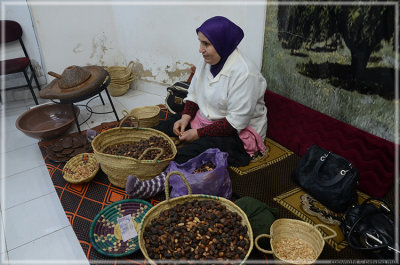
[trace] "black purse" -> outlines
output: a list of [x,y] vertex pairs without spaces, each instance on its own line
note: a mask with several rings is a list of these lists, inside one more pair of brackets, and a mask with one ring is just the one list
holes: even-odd
[[167,92],[168,92],[165,102],[170,112],[175,113],[173,114],[182,112],[184,108],[184,104],[183,99],[187,96],[190,83],[183,81],[179,81],[181,82],[177,82],[173,85],[167,88]]
[[344,158],[338,155],[328,151],[316,145],[312,145],[307,151],[305,155],[301,158],[292,174],[292,177],[296,183],[317,200],[331,210],[338,213],[345,212],[353,203],[357,201],[357,195],[356,190],[359,178],[359,171],[355,168]]
[[[340,227],[350,247],[357,250],[365,251],[367,255],[381,259],[394,259],[394,251],[400,252],[394,249],[394,212],[388,203],[381,199],[373,198],[369,198],[362,203],[361,205],[353,206],[347,210],[341,223]],[[381,202],[379,207],[372,203],[372,200]]]

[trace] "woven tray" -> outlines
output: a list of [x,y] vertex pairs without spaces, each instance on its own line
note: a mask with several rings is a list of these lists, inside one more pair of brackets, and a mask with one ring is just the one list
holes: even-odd
[[137,236],[130,239],[124,242],[122,238],[118,223],[118,218],[131,214],[133,223],[135,227],[136,231],[138,231],[138,227],[148,210],[152,209],[152,205],[147,201],[136,199],[125,199],[112,203],[99,212],[93,220],[89,231],[90,241],[96,251],[103,255],[111,257],[120,257],[130,255],[139,249],[138,238]]
[[[99,165],[93,153],[82,153],[75,156],[68,161],[65,165],[63,169],[63,178],[68,182],[74,184],[79,184],[88,182],[92,180],[96,175],[99,169]],[[90,166],[94,168],[94,170],[88,175],[84,178],[81,178],[77,179],[73,177],[79,168],[83,167],[87,167]]]
[[[167,176],[165,182],[165,188],[166,200],[158,204],[151,209],[146,214],[142,222],[138,233],[139,241],[139,245],[141,250],[143,254],[150,264],[156,265],[156,262],[149,257],[145,245],[145,240],[143,236],[146,227],[150,225],[153,220],[158,217],[165,210],[170,209],[174,207],[179,204],[189,201],[198,200],[198,201],[205,200],[214,200],[225,206],[227,209],[240,215],[242,219],[242,225],[244,225],[248,228],[247,232],[250,242],[250,246],[248,251],[244,259],[239,264],[244,264],[251,252],[253,248],[253,234],[251,226],[247,216],[241,208],[229,200],[224,198],[215,196],[200,194],[193,195],[189,184],[183,174],[177,171],[171,171]],[[169,197],[169,177],[174,174],[176,174],[180,176],[184,182],[188,190],[188,195],[183,196],[171,199]]]

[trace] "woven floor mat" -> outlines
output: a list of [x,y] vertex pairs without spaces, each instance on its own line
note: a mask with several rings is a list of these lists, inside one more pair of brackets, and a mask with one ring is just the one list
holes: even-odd
[[230,169],[240,175],[244,175],[269,166],[282,160],[293,154],[293,152],[284,147],[270,138],[266,138],[264,142],[267,148],[268,152],[265,153],[264,156],[259,158],[254,161],[251,161],[249,165],[241,167],[235,167],[231,166]]

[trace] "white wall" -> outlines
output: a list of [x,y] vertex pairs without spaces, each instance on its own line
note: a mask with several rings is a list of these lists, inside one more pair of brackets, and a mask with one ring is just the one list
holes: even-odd
[[106,1],[86,1],[82,4],[78,1],[40,1],[28,0],[42,54],[44,70],[60,73],[69,65],[127,65],[129,61],[135,61],[135,71],[143,79],[168,84],[187,78],[190,66],[197,64],[200,59],[198,51],[199,45],[195,31],[207,18],[217,15],[227,16],[245,31],[245,37],[238,48],[247,53],[261,69],[265,16],[265,8],[264,1],[235,1],[230,5],[222,4],[212,0],[204,1],[127,1],[110,0]]

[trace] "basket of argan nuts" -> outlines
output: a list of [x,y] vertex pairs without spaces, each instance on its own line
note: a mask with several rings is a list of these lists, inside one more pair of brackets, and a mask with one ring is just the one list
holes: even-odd
[[68,182],[74,184],[79,184],[88,182],[92,180],[96,175],[99,169],[99,165],[93,153],[82,153],[77,155],[76,155],[68,161],[65,165],[63,169],[63,178]]
[[[149,263],[154,265],[160,263],[165,264],[177,262],[196,262],[196,264],[215,262],[222,264],[243,264],[249,256],[253,246],[253,235],[250,223],[245,213],[231,201],[221,197],[199,194],[193,195],[190,186],[183,174],[177,171],[172,171],[166,176],[165,187],[166,200],[158,204],[147,212],[142,222],[138,233],[140,249]],[[188,195],[169,199],[169,177],[174,174],[179,174],[188,189]]]
[[117,187],[125,188],[128,176],[133,175],[142,180],[149,180],[161,173],[175,157],[177,150],[175,145],[171,138],[162,132],[151,128],[122,127],[122,123],[130,116],[128,114],[120,123],[119,127],[113,128],[105,131],[95,137],[92,142],[92,146],[95,156],[98,161],[103,172],[107,175],[110,182]]
[[[273,254],[274,258],[279,261],[280,264],[294,264],[298,265],[303,264],[313,264],[319,257],[324,247],[325,240],[336,237],[337,233],[332,229],[327,226],[322,224],[312,225],[303,221],[292,219],[282,218],[274,221],[270,228],[270,234],[260,234],[255,240],[255,244],[257,249],[266,254]],[[271,250],[265,250],[258,245],[258,240],[263,237],[270,238]],[[331,235],[323,237],[318,229],[318,227],[324,228],[333,234]]]

